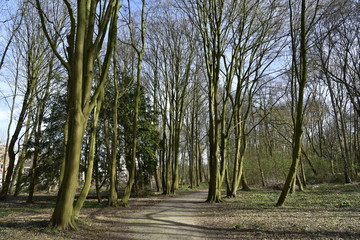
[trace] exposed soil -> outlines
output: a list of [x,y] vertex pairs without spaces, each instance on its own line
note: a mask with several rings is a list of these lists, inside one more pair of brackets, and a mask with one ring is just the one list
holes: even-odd
[[[314,205],[307,204],[306,194],[300,195],[286,207],[278,208],[274,206],[277,193],[272,194],[264,194],[265,191],[242,192],[237,199],[226,199],[224,203],[214,204],[205,203],[207,191],[199,191],[173,196],[165,196],[159,195],[143,198],[135,198],[130,200],[130,208],[98,206],[93,202],[82,210],[79,220],[80,231],[59,232],[49,229],[48,224],[53,207],[47,202],[38,201],[35,205],[26,205],[23,212],[17,208],[21,208],[25,205],[17,200],[0,203],[0,239],[131,239],[154,239],[158,240],[167,239],[360,239],[360,191],[346,195],[352,208],[340,208],[332,204],[321,207],[321,203],[314,201]],[[6,213],[6,209],[12,212]]]

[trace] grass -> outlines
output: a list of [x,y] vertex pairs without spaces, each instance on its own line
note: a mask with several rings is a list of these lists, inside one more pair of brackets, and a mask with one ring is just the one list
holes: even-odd
[[[229,234],[234,238],[239,239],[263,238],[278,239],[335,239],[339,238],[352,239],[360,239],[360,194],[360,183],[340,185],[327,184],[308,186],[306,190],[302,192],[297,192],[288,196],[283,207],[275,207],[280,191],[260,189],[253,190],[249,192],[239,192],[237,199],[226,199],[224,205],[217,206],[213,213],[215,221],[203,220],[208,226],[224,229],[228,229]],[[205,211],[210,212],[212,207],[208,207]]]
[[[329,238],[360,239],[360,183],[343,185],[335,184],[309,185],[304,192],[297,192],[288,196],[283,207],[274,207],[281,191],[264,189],[254,189],[250,191],[240,191],[236,199],[225,199],[224,203],[216,204],[209,204],[203,203],[197,210],[199,224],[218,231],[219,238],[228,239],[280,238],[285,239],[325,239]],[[98,203],[96,199],[89,199],[85,203],[78,221],[81,231],[57,232],[48,227],[50,218],[55,204],[55,196],[42,194],[34,196],[35,204],[25,204],[26,197],[22,196],[0,203],[0,239],[24,239],[28,240],[35,239],[102,239],[104,234],[112,223],[114,212],[123,217],[130,216],[146,207],[166,198],[162,195],[154,195],[143,198],[130,199],[130,208],[108,208],[105,201]],[[184,188],[180,194],[185,194],[190,191]]]
[[304,209],[308,208],[310,209],[325,210],[329,211],[333,210],[340,211],[338,210],[347,211],[360,211],[360,184],[334,185],[322,184],[324,185],[315,185],[311,186],[303,192],[297,193],[289,197],[287,202],[285,208],[299,208]]
[[[297,192],[293,194],[289,194],[284,204],[283,208],[288,209],[308,209],[339,210],[340,205],[345,202],[350,204],[342,207],[344,211],[360,211],[360,184],[337,185],[327,184],[323,184],[321,185],[316,185],[308,186],[308,188],[302,192]],[[259,190],[255,190],[248,192],[240,192],[240,196],[236,202],[241,203],[245,206],[250,207],[273,207],[277,201],[279,195],[279,191],[271,190],[265,190],[261,189]]]

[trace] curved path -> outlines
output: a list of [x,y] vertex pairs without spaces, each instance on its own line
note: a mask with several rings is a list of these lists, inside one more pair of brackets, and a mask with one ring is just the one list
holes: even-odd
[[204,231],[204,227],[198,224],[195,217],[201,203],[203,203],[206,198],[206,191],[202,191],[181,196],[177,196],[166,200],[155,205],[145,209],[131,217],[126,217],[121,220],[123,227],[116,232],[112,231],[107,233],[104,239],[142,239],[140,240],[151,239],[159,240],[168,239],[206,239]]

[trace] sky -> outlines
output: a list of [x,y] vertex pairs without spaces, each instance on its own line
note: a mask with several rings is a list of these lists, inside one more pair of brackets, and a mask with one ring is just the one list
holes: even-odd
[[[12,99],[13,95],[9,83],[12,83],[14,81],[13,76],[10,71],[11,65],[10,60],[11,56],[10,52],[8,52],[3,66],[0,70],[0,144],[4,144],[6,141],[7,130],[10,119],[10,106]],[[2,56],[4,39],[0,39],[0,57]],[[16,99],[17,103],[15,111],[15,116],[18,111],[19,97]],[[12,131],[13,133],[14,127],[14,123],[13,121]],[[0,34],[4,33],[3,32],[0,27]]]
[[[7,85],[4,81],[3,77],[0,76],[0,144],[4,144],[6,141],[7,130],[10,119],[10,109],[6,102],[4,98],[4,94],[5,95],[9,96],[9,90]],[[13,122],[11,130],[12,133],[14,129],[14,122]]]
[[[10,98],[7,99],[11,101],[11,91],[7,82],[7,81],[11,81],[9,72],[8,72],[6,64],[10,64],[8,63],[9,51],[5,59],[5,63],[0,70],[0,144],[4,144],[6,140],[7,130],[10,118],[10,109],[4,98],[5,96]],[[10,16],[16,12],[17,1],[0,0],[0,58],[2,58],[4,51],[4,49],[8,41],[9,37],[9,33],[8,29],[10,28],[12,23],[9,19],[13,19]],[[11,131],[12,133],[14,129],[14,123],[13,125]]]

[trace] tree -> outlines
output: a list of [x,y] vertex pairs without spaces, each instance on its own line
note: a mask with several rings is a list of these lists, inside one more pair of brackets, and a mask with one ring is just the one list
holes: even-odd
[[110,166],[110,192],[109,196],[108,205],[112,206],[116,206],[118,205],[117,200],[118,197],[116,187],[116,182],[117,156],[117,152],[118,130],[118,107],[119,95],[120,95],[117,76],[116,67],[116,61],[114,56],[114,71],[113,82],[114,90],[115,92],[113,102],[114,100],[113,111],[113,127],[112,132],[113,132],[111,140],[111,150],[109,166]]
[[67,118],[66,107],[67,104],[66,99],[66,93],[64,90],[64,83],[62,75],[60,74],[53,83],[53,94],[51,94],[47,104],[48,104],[48,112],[44,118],[44,123],[45,129],[43,129],[41,139],[41,152],[39,168],[39,180],[42,184],[42,185],[48,189],[58,186],[60,179],[60,170],[64,154],[64,141],[65,137],[64,133],[64,129],[66,125]]
[[[23,20],[24,14],[27,8],[27,4],[21,2],[19,7],[14,14],[12,12],[10,6],[3,1],[1,3],[3,7],[2,10],[2,16],[5,19],[1,19],[0,22],[5,26],[8,22],[10,25],[10,34],[9,38],[6,42],[4,49],[2,49],[2,54],[0,62],[0,71],[5,63],[6,56],[11,48],[11,45],[18,32]],[[8,126],[6,138],[4,160],[3,165],[6,166],[6,163],[10,138],[10,129],[12,124],[15,104],[15,100],[17,96],[19,73],[20,58],[17,58],[15,64],[16,68],[15,73],[15,84],[13,92],[12,102],[13,103],[9,104],[5,96],[5,100],[9,106],[10,110],[10,120]],[[2,185],[4,185],[6,177],[6,171],[5,166],[2,175]],[[5,33],[4,36],[5,38]],[[11,190],[11,185],[10,188]]]
[[[49,27],[48,16],[40,0],[36,0],[36,5],[44,33],[54,53],[66,69],[68,73],[68,101],[69,111],[68,144],[66,152],[64,177],[58,193],[58,199],[52,217],[52,224],[54,228],[59,229],[77,228],[73,212],[73,203],[76,191],[81,149],[84,132],[87,124],[88,119],[95,106],[96,101],[104,86],[106,81],[111,58],[116,38],[117,30],[116,26],[118,18],[118,13],[120,6],[120,0],[114,0],[102,4],[98,1],[94,1],[78,0],[75,8],[70,1],[64,0],[63,3],[68,15],[70,23],[70,28],[67,34],[68,46],[66,50],[67,61],[63,58],[54,42],[52,29],[59,30],[61,26]],[[98,58],[105,39],[107,39],[106,53],[103,59],[100,80],[98,84],[94,87],[94,60]],[[54,24],[58,21],[51,21],[50,23]]]
[[[11,28],[11,32],[9,38],[6,42],[6,44],[2,52],[2,54],[0,62],[0,70],[1,70],[5,62],[6,55],[9,50],[12,43],[19,29],[22,24],[22,21],[26,11],[27,11],[27,4],[20,1],[20,5],[19,8],[17,8],[15,13],[12,13],[10,9],[12,8],[9,5],[3,1],[1,1],[1,5],[3,6],[2,11],[2,17],[6,17],[5,18],[0,20],[0,24],[1,23],[5,25],[8,21],[12,24]],[[7,10],[7,12],[4,11]]]
[[47,76],[43,76],[45,81],[37,90],[36,102],[37,104],[34,126],[33,125],[34,131],[34,137],[33,142],[34,152],[32,160],[32,165],[30,177],[29,194],[27,201],[29,203],[33,203],[33,197],[34,191],[38,181],[39,175],[39,160],[41,156],[42,150],[41,142],[42,134],[43,122],[46,110],[46,106],[50,95],[50,87],[53,79],[53,75],[55,71],[54,68],[54,60],[55,56],[52,55],[48,63],[48,69]]
[[189,87],[188,95],[191,95],[191,99],[188,100],[190,105],[185,111],[186,121],[185,125],[186,135],[186,141],[187,153],[189,160],[189,165],[188,176],[189,180],[190,188],[197,186],[203,181],[203,165],[202,156],[203,150],[201,149],[203,144],[201,140],[205,138],[201,136],[206,130],[206,126],[201,121],[201,119],[206,119],[204,102],[205,102],[204,94],[202,90],[202,73],[201,68],[198,64],[193,71],[194,79]]
[[[8,147],[9,161],[9,165],[7,171],[6,178],[1,191],[0,196],[0,200],[4,200],[6,199],[11,182],[15,165],[15,160],[16,154],[15,149],[15,145],[18,140],[19,136],[28,112],[34,97],[36,87],[38,83],[41,74],[42,74],[41,70],[43,66],[46,53],[45,51],[40,51],[41,39],[41,34],[38,34],[36,28],[38,27],[33,23],[34,19],[28,18],[23,27],[23,31],[21,36],[18,36],[19,42],[19,47],[23,50],[20,54],[25,63],[26,87],[18,120],[16,125],[15,130],[12,136]],[[41,46],[43,50],[43,46]]]
[[352,125],[347,119],[351,106],[359,118],[360,90],[358,82],[359,72],[358,62],[360,58],[359,51],[359,39],[358,35],[360,27],[358,15],[353,1],[345,1],[331,2],[332,9],[327,11],[325,16],[320,20],[320,26],[316,32],[316,42],[317,56],[319,60],[318,66],[320,71],[319,76],[324,82],[327,87],[330,97],[334,118],[334,124],[336,131],[336,136],[338,143],[343,166],[344,179],[346,183],[351,183],[351,162],[350,139],[346,130]]
[[343,85],[346,91],[350,101],[358,116],[360,116],[360,87],[358,83],[359,75],[359,65],[357,64],[359,60],[359,34],[360,30],[358,5],[355,1],[349,0],[344,0],[340,1],[333,1],[329,8],[321,19],[319,28],[316,33],[316,47],[321,58],[320,67],[326,77],[331,79],[331,81]]
[[[3,165],[6,166],[7,155],[9,142],[10,138],[10,132],[13,120],[14,113],[15,109],[15,105],[18,89],[19,76],[20,66],[20,57],[17,57],[15,63],[14,85],[14,89],[12,90],[13,94],[11,102],[11,104],[9,103],[8,102],[6,98],[5,99],[10,109],[9,123],[8,123],[6,139],[5,147],[4,160]],[[5,176],[6,172],[5,166],[4,169],[2,173],[2,185],[4,185],[6,174]]]
[[[227,70],[230,85],[233,89],[234,94],[228,93],[231,101],[232,117],[231,121],[233,121],[235,153],[231,187],[231,193],[228,193],[229,197],[235,197],[241,181],[243,185],[243,189],[249,189],[246,183],[246,179],[243,173],[243,164],[248,143],[248,136],[262,120],[266,117],[267,113],[251,125],[248,119],[251,115],[255,115],[257,108],[255,107],[256,101],[255,97],[257,92],[266,87],[272,79],[272,75],[278,76],[278,68],[270,69],[284,47],[280,30],[283,24],[281,20],[282,10],[274,0],[267,3],[255,1],[244,1],[239,7],[239,16],[237,19],[238,23],[234,29],[232,46],[233,50],[233,62],[229,63],[227,68],[234,68],[231,70]],[[232,83],[231,78],[235,78]]]
[[[293,8],[295,4],[290,1],[289,0],[291,45],[292,51],[291,79],[292,89],[292,94],[293,124],[294,128],[292,140],[292,163],[284,186],[277,202],[276,206],[282,206],[292,186],[296,182],[297,169],[299,164],[301,152],[301,145],[303,129],[304,94],[305,88],[307,82],[308,66],[307,52],[308,48],[308,33],[314,25],[314,23],[319,5],[319,0],[316,1],[314,6],[315,10],[314,16],[308,22],[307,11],[308,13],[306,0],[301,0],[300,21],[300,31],[298,32],[295,27],[295,22]],[[297,47],[297,41],[299,38],[300,44],[299,50]]]
[[237,16],[238,12],[233,10],[237,8],[237,1],[208,1],[198,0],[196,1],[182,1],[182,6],[180,6],[188,15],[191,22],[196,26],[200,33],[204,59],[206,67],[206,75],[208,79],[207,85],[209,124],[208,132],[209,146],[209,167],[210,173],[209,188],[207,202],[218,202],[222,201],[221,192],[222,178],[220,170],[223,174],[225,163],[223,159],[220,166],[218,161],[220,154],[219,148],[221,144],[221,130],[220,126],[221,118],[221,112],[227,108],[220,108],[219,91],[222,74],[221,75],[222,59],[227,49],[229,42],[229,37],[232,25]]
[[[136,160],[136,175],[134,181],[133,193],[138,194],[150,184],[150,178],[155,175],[156,161],[156,153],[159,148],[159,135],[156,130],[157,120],[156,112],[152,108],[149,99],[146,95],[145,88],[141,86],[139,111],[138,120],[137,143],[138,141]],[[120,141],[123,145],[123,149],[122,153],[126,163],[127,168],[130,168],[131,164],[132,133],[134,109],[136,90],[136,85],[133,85],[121,96],[119,106],[119,115],[123,116],[119,120],[122,136]],[[126,84],[125,79],[131,79],[131,78],[124,76],[124,82],[121,84]]]
[[[89,149],[87,159],[88,160],[85,177],[85,181],[82,189],[79,196],[76,201],[74,206],[73,215],[76,218],[80,211],[85,201],[91,187],[93,171],[95,159],[95,153],[97,138],[97,130],[99,117],[104,97],[104,90],[102,90],[98,96],[96,100],[92,117],[91,122],[89,137],[90,137]],[[101,73],[97,73],[97,80],[99,80]]]
[[128,0],[128,11],[129,17],[128,21],[128,26],[130,33],[131,43],[130,43],[132,47],[135,51],[137,55],[137,60],[136,83],[136,90],[135,99],[133,120],[132,131],[132,140],[131,159],[129,171],[129,178],[121,201],[123,206],[128,206],[128,202],[134,182],[135,178],[136,163],[137,145],[137,141],[138,121],[140,101],[141,87],[141,74],[142,70],[143,56],[145,49],[145,5],[146,1],[142,0],[141,16],[140,37],[140,46],[137,46],[136,41],[135,43],[134,28],[133,23],[131,19],[131,14],[130,1]]

